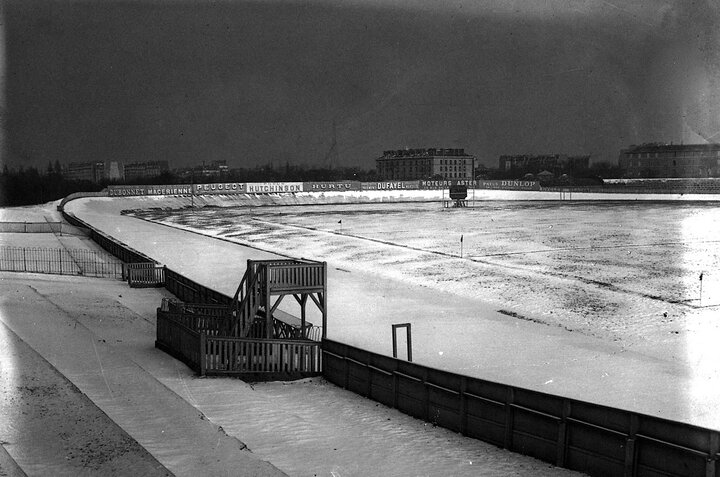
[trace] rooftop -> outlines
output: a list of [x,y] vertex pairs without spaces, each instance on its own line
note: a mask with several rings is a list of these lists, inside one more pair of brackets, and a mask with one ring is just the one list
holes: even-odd
[[621,153],[635,153],[656,152],[679,151],[713,151],[720,150],[720,144],[716,143],[696,144],[678,144],[646,143],[641,145],[633,145],[621,151]]
[[409,149],[389,150],[383,151],[383,155],[381,158],[416,157],[452,156],[464,156],[471,157],[465,153],[464,148],[422,148],[420,149]]

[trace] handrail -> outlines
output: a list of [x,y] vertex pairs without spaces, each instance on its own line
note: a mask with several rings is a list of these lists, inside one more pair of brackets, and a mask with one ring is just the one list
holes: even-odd
[[[254,311],[260,294],[259,287],[257,287],[258,278],[259,274],[253,274],[252,281],[248,281],[247,286],[248,292],[239,303],[235,300],[238,304],[236,309],[235,324],[231,334],[238,334],[244,336],[249,328],[252,324],[251,315]],[[247,269],[246,275],[250,272],[250,268]],[[240,328],[238,330],[238,323],[240,324]],[[242,280],[245,281],[245,276]]]

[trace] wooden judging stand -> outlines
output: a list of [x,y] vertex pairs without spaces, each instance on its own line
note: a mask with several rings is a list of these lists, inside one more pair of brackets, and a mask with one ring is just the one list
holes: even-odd
[[[201,375],[235,375],[244,379],[261,380],[296,379],[302,377],[319,375],[322,371],[320,341],[326,337],[326,293],[327,263],[303,260],[286,260],[258,261],[248,260],[246,273],[229,305],[184,303],[177,301],[166,301],[158,310],[156,346],[184,361]],[[277,308],[286,296],[292,296],[300,306],[300,318]],[[306,320],[306,304],[313,302],[322,314],[322,326],[315,326]]]
[[451,207],[456,208],[467,207],[467,186],[463,185],[452,185],[449,190],[449,194],[450,200],[443,200],[443,208],[449,208]]

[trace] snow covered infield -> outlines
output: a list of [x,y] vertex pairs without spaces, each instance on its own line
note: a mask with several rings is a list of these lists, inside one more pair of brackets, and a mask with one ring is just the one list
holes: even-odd
[[[720,300],[720,207],[702,204],[604,202],[600,203],[477,202],[472,209],[443,209],[436,203],[395,203],[254,208],[210,208],[171,210],[149,210],[136,213],[138,217],[192,230],[273,252],[329,262],[336,268],[356,269],[427,288],[487,302],[513,317],[547,324],[621,343],[624,347],[665,344],[719,310]],[[643,352],[665,356],[668,348],[649,346]],[[687,353],[694,354],[694,343],[674,343],[688,345]]]

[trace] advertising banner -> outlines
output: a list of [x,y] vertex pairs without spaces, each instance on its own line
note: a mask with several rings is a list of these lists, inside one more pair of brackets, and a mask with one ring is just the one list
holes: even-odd
[[335,182],[303,182],[303,192],[324,192],[347,191],[357,191],[361,190],[361,183],[358,181],[339,181]]
[[181,184],[179,185],[109,185],[107,188],[108,196],[112,197],[125,196],[162,195],[191,195],[191,184]]
[[411,190],[418,189],[419,181],[382,181],[380,182],[363,182],[361,185],[363,190]]
[[540,190],[540,184],[536,181],[512,180],[479,180],[477,183],[477,188],[482,189],[518,190]]
[[136,196],[147,195],[147,190],[148,186],[144,185],[109,185],[107,188],[108,196],[112,197],[125,196]]
[[[443,180],[419,180],[419,189],[448,189],[452,187],[461,186],[465,186],[469,188],[473,188],[473,181],[469,179],[468,180],[452,179],[447,179]],[[477,184],[478,180],[474,183]]]
[[281,183],[246,183],[247,193],[278,193],[303,192],[303,182],[283,182]]
[[187,184],[182,185],[151,185],[147,186],[147,195],[191,195],[191,185]]
[[216,194],[233,194],[244,193],[246,189],[246,183],[211,183],[209,184],[196,184],[193,186],[194,194],[199,195],[203,195],[207,194],[211,195]]

